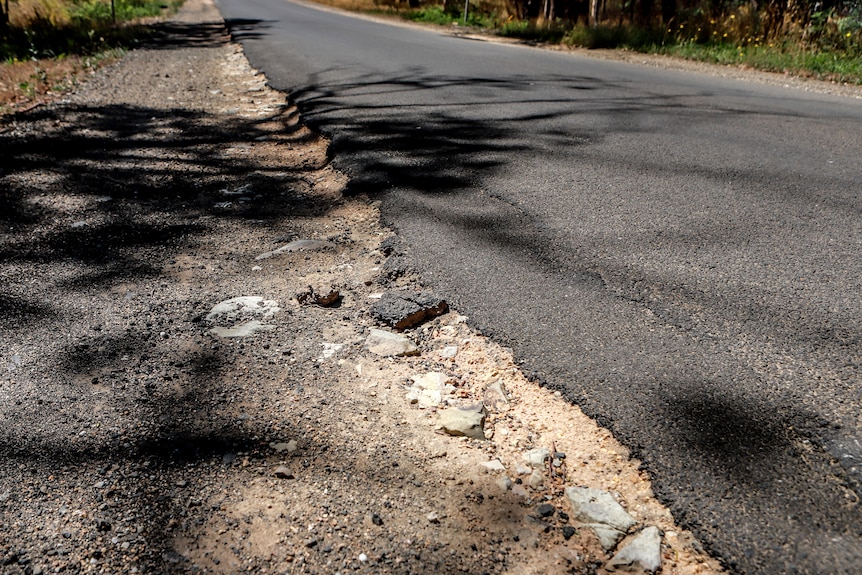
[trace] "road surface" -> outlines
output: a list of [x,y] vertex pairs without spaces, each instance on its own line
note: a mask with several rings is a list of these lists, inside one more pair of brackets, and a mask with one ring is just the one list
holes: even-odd
[[862,100],[489,42],[373,22],[279,0],[219,0],[219,7],[253,65],[264,71],[274,86],[292,93],[306,121],[331,136],[335,166],[351,174],[351,189],[384,198],[384,218],[399,231],[425,280],[484,331],[515,350],[526,371],[561,392],[610,429],[644,461],[660,498],[736,573],[859,573],[862,569],[862,514],[858,506],[862,476],[862,196]]

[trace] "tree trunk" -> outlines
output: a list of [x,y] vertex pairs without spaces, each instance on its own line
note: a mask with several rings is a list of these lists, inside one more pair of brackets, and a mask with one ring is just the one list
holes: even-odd
[[676,0],[661,0],[662,24],[666,24],[672,20],[676,15],[677,7]]
[[599,0],[590,0],[589,17],[589,27],[596,27],[598,24]]
[[9,24],[9,7],[8,0],[5,0],[5,2],[0,3],[0,31],[4,31],[8,28]]

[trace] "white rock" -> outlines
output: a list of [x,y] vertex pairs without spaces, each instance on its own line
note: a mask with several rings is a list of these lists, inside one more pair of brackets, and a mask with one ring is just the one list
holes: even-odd
[[479,465],[489,471],[499,472],[500,471],[505,471],[505,467],[499,459],[495,459],[485,462],[481,462]]
[[656,573],[661,568],[661,533],[657,527],[651,526],[644,529],[638,534],[610,560],[606,566],[607,570],[624,570],[629,571],[633,568],[639,567],[646,573]]
[[459,350],[458,346],[445,346],[439,353],[441,358],[450,359],[456,357]]
[[484,430],[484,426],[485,418],[487,413],[483,405],[479,404],[477,407],[465,408],[457,407],[445,409],[438,412],[440,424],[442,428],[447,434],[457,436],[465,436],[477,439],[485,439]]
[[625,537],[625,533],[603,524],[586,524],[582,526],[592,530],[596,535],[603,548],[607,551],[614,549],[622,538]]
[[342,350],[345,344],[341,344],[324,342],[322,343],[323,349],[321,354],[318,358],[318,361],[329,359]]
[[507,411],[509,407],[508,395],[502,381],[496,381],[488,386],[485,391],[483,399],[483,403],[489,410],[493,410],[499,412]]
[[434,407],[441,404],[444,394],[454,391],[454,386],[448,385],[447,382],[449,378],[445,374],[437,372],[432,372],[424,374],[411,376],[413,384],[408,391],[407,398],[412,404],[417,404],[422,408]]
[[544,467],[545,463],[550,457],[550,451],[546,448],[537,448],[526,452],[523,456],[524,461],[528,463],[531,467],[536,468]]
[[609,492],[591,488],[581,487],[568,487],[565,492],[572,506],[574,520],[584,523],[594,523],[606,525],[615,529],[625,532],[638,522],[617,502]]
[[374,354],[386,357],[391,357],[415,355],[419,354],[418,347],[404,335],[394,333],[378,329],[372,328],[365,344],[366,349]]
[[528,485],[535,490],[541,489],[544,485],[544,475],[540,472],[538,470],[534,470],[530,475],[527,481]]
[[223,301],[215,305],[206,317],[206,321],[213,322],[222,320],[233,321],[243,318],[254,317],[265,319],[271,319],[280,309],[277,302],[273,300],[266,300],[262,297],[256,296],[242,296]]

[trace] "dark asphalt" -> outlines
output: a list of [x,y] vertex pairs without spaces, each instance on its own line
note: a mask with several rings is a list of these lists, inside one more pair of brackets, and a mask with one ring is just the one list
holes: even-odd
[[566,394],[642,457],[660,498],[736,573],[862,573],[862,514],[858,505],[862,475],[862,216],[862,101],[783,88],[466,39],[350,18],[278,0],[219,0],[220,8],[253,65],[263,70],[274,86],[291,92],[308,122],[332,136],[335,165],[352,176],[352,190],[383,196],[385,218],[401,233],[427,282],[484,331],[515,350],[525,369]]

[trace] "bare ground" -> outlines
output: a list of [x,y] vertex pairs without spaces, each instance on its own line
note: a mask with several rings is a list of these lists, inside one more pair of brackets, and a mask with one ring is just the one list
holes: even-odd
[[[563,400],[527,380],[508,351],[474,332],[455,310],[407,332],[422,352],[417,357],[383,358],[364,349],[368,330],[377,325],[367,311],[382,290],[420,290],[421,277],[389,268],[380,244],[392,234],[381,226],[373,197],[341,197],[346,179],[328,166],[327,142],[307,129],[284,94],[270,90],[229,39],[208,0],[190,0],[177,18],[178,35],[160,46],[132,52],[61,100],[5,119],[0,136],[0,431],[0,573],[602,573],[609,557],[591,531],[570,519],[562,488],[579,484],[610,491],[640,523],[662,529],[662,574],[717,573],[719,566],[652,496],[649,479],[610,434]],[[452,386],[440,406],[482,402],[489,384],[502,382],[509,400],[489,410],[484,441],[442,434],[435,406],[421,409],[406,398],[411,375],[441,372]],[[262,296],[281,308],[267,321],[275,328],[246,338],[217,338],[206,316],[216,303],[238,296]],[[542,468],[543,484],[530,487],[522,455],[540,446],[566,453],[564,468]],[[302,306],[294,296],[310,287],[339,290],[343,299],[339,307]],[[325,240],[328,248],[255,258],[296,238]],[[550,502],[554,514],[540,518],[537,505]],[[481,464],[498,459],[506,470],[492,471]]]

